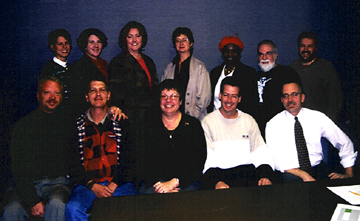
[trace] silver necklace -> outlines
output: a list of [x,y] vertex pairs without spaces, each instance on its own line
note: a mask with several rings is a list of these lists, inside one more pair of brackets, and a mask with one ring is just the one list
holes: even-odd
[[165,127],[164,128],[165,130],[169,136],[170,139],[172,139],[172,136],[175,131],[176,130],[172,130],[170,134],[169,132],[171,131],[169,130]]

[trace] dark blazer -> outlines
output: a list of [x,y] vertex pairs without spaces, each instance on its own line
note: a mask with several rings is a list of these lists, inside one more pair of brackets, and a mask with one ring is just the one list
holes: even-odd
[[121,108],[123,111],[128,112],[132,109],[136,109],[140,107],[150,107],[152,100],[152,96],[156,91],[158,83],[158,77],[156,71],[156,67],[152,59],[144,54],[141,54],[150,73],[151,79],[151,90],[150,88],[149,81],[146,73],[141,66],[137,61],[129,52],[126,51],[119,54],[112,59],[108,67],[107,71],[109,75],[109,89],[112,94],[111,104]]

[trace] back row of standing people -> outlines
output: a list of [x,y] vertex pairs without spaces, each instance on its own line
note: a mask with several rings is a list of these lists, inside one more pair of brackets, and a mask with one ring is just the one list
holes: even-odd
[[[323,112],[335,122],[341,108],[342,94],[337,72],[331,63],[322,58],[317,58],[318,39],[317,34],[310,32],[303,32],[298,39],[299,58],[290,64],[291,68],[276,63],[278,52],[277,46],[270,40],[265,40],[259,43],[257,48],[258,64],[261,70],[257,73],[252,67],[243,64],[240,60],[244,44],[238,37],[231,36],[223,38],[219,44],[219,49],[225,62],[211,70],[209,75],[205,64],[193,56],[193,49],[195,41],[191,30],[185,27],[179,27],[173,32],[172,41],[177,54],[164,71],[161,81],[169,78],[178,80],[185,89],[185,101],[181,108],[182,111],[201,120],[208,113],[220,107],[220,102],[218,98],[219,87],[222,79],[229,76],[238,77],[244,92],[242,100],[238,108],[254,116],[264,137],[265,123],[284,108],[278,98],[282,82],[289,79],[301,79],[308,97],[305,106]],[[56,30],[49,34],[49,46],[56,56],[43,67],[39,78],[50,74],[60,79],[64,85],[64,99],[63,106],[70,107],[75,117],[82,113],[84,104],[81,83],[99,74],[104,75],[109,82],[110,88],[113,94],[111,104],[119,108],[134,120],[133,115],[143,123],[152,101],[152,92],[157,89],[158,77],[155,64],[152,59],[142,52],[147,43],[147,35],[144,25],[135,21],[131,21],[124,26],[119,35],[119,42],[122,52],[112,59],[109,65],[100,56],[102,49],[107,46],[107,38],[99,29],[87,29],[80,34],[76,42],[83,53],[82,57],[71,66],[66,60],[71,50],[71,38],[68,32],[62,29]],[[136,89],[136,94],[131,92]]]

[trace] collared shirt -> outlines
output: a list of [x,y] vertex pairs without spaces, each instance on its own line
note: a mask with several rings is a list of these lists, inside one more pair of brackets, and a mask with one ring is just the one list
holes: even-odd
[[[87,116],[88,120],[94,123],[96,122],[91,118],[90,109],[87,111]],[[98,123],[104,124],[105,121],[109,113],[110,108],[109,110],[108,108],[108,111],[104,117],[101,122]]]
[[[341,163],[345,169],[354,165],[357,154],[354,150],[353,144],[347,135],[332,121],[324,114],[318,111],[311,110],[303,107],[297,116],[302,127],[308,150],[311,165],[314,166],[320,164],[324,157],[321,144],[321,138],[323,137],[327,139],[333,146],[339,150],[339,155],[341,159]],[[267,144],[273,156],[275,167],[275,169],[283,172],[288,169],[299,168],[294,132],[295,117],[285,110],[278,114],[268,122],[265,131]]]

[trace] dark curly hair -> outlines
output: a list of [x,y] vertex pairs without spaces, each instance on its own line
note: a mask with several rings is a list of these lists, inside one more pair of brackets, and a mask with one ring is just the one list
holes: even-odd
[[[191,43],[189,44],[194,43],[194,39],[192,31],[189,28],[185,27],[180,27],[176,28],[173,32],[172,36],[172,40],[174,48],[176,48],[176,38],[182,34],[187,36],[190,42]],[[190,50],[191,52],[193,51],[193,47],[192,45]]]
[[84,30],[77,39],[77,44],[80,50],[84,53],[85,53],[85,49],[88,44],[88,40],[91,35],[93,35],[97,36],[100,40],[102,44],[102,48],[105,48],[107,45],[107,38],[104,33],[97,29],[93,28],[89,28],[89,29]]
[[51,31],[48,35],[48,47],[51,48],[51,46],[55,45],[57,42],[58,37],[60,36],[64,37],[69,43],[71,49],[72,47],[72,43],[70,34],[64,29],[57,29],[53,31]]
[[140,23],[136,21],[129,21],[121,30],[119,36],[119,45],[122,49],[123,50],[127,50],[127,43],[126,39],[130,29],[135,28],[139,31],[139,33],[142,38],[142,44],[140,50],[141,50],[146,46],[147,42],[147,33],[145,27]]
[[298,46],[299,48],[302,39],[307,38],[312,39],[314,40],[315,48],[318,48],[319,39],[316,33],[312,32],[303,32],[299,35],[298,40]]

